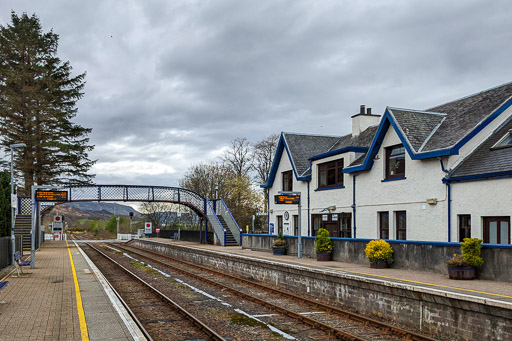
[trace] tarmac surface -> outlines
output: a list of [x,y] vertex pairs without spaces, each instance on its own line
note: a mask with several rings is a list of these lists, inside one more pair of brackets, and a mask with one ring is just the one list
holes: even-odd
[[[73,242],[59,241],[46,241],[40,250],[36,252],[36,269],[25,267],[22,276],[18,277],[15,271],[0,279],[9,281],[8,285],[0,291],[0,341],[5,340],[144,340],[143,336],[115,296],[102,275],[83,252]],[[269,252],[253,251],[239,247],[223,247],[157,238],[148,239],[160,243],[167,243],[216,252],[291,264],[334,272],[364,280],[379,281],[417,291],[424,291],[441,295],[512,309],[512,283],[481,280],[465,281],[450,280],[447,275],[390,268],[386,269],[371,269],[368,265],[337,262],[318,262],[314,259],[306,258],[299,259],[295,256],[274,256]]]

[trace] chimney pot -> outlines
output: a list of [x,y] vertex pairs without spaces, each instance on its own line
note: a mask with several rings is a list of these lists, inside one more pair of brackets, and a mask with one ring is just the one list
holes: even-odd
[[366,114],[367,112],[367,115],[371,115],[371,108],[367,108],[366,110],[367,110]]
[[360,114],[365,114],[365,105],[360,105]]

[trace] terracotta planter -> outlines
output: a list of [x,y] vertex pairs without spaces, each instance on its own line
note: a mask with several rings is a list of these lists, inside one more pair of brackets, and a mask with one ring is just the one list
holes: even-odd
[[380,269],[387,268],[389,267],[388,262],[384,260],[385,261],[378,261],[370,262],[370,266],[371,268],[375,268]]
[[286,248],[275,248],[274,246],[273,250],[273,254],[276,255],[285,255],[286,253]]
[[332,253],[317,253],[317,261],[331,261],[332,259]]
[[448,274],[450,279],[461,280],[471,280],[476,278],[476,271],[475,267],[469,267],[461,268],[447,266],[448,272]]

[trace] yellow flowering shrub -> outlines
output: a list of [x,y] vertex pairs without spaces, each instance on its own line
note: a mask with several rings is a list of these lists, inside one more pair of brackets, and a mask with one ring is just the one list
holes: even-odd
[[387,261],[390,266],[393,262],[393,250],[390,244],[384,240],[371,240],[367,245],[365,249],[365,253],[370,262]]

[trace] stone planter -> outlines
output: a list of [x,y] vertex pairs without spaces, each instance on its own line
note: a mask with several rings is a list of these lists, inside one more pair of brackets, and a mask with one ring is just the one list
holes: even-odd
[[278,248],[274,247],[273,250],[273,255],[285,255],[286,253],[286,248],[282,247],[284,248]]
[[370,262],[370,267],[372,268],[381,269],[388,268],[389,266],[388,262],[384,260],[385,261],[376,261]]
[[475,267],[469,267],[461,268],[447,266],[448,272],[448,274],[450,279],[461,280],[471,280],[476,278],[476,271]]
[[332,259],[332,253],[317,253],[317,261],[331,261]]

